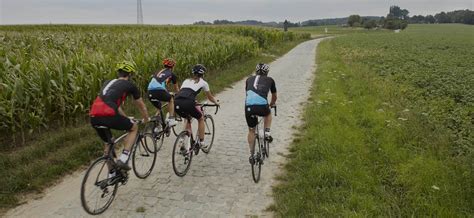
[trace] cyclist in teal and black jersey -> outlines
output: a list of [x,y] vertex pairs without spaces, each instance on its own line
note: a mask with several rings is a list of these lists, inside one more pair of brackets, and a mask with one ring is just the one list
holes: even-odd
[[161,108],[161,101],[169,102],[168,107],[168,111],[170,115],[167,121],[169,126],[171,127],[176,125],[176,121],[174,117],[174,99],[168,91],[166,87],[170,81],[174,86],[174,88],[177,93],[179,91],[179,87],[176,76],[173,71],[174,67],[176,63],[173,59],[167,58],[163,60],[164,69],[160,71],[154,73],[152,78],[148,86],[148,95],[149,99],[154,106],[158,109],[157,116]]
[[[246,89],[245,116],[249,129],[248,136],[248,140],[250,151],[250,156],[249,161],[252,165],[254,161],[254,156],[255,146],[254,142],[255,138],[255,128],[258,123],[257,116],[264,116],[264,135],[267,140],[271,142],[272,140],[270,130],[272,118],[270,107],[275,105],[277,98],[277,92],[275,82],[272,78],[267,76],[269,71],[269,65],[260,62],[256,67],[256,75],[249,77],[246,81]],[[270,91],[272,96],[270,104],[268,103],[267,96]]]

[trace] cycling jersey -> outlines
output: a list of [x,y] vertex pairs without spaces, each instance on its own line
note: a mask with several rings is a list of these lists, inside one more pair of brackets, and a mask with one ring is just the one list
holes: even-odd
[[196,83],[194,79],[186,79],[183,83],[179,92],[177,93],[175,98],[183,98],[195,100],[197,95],[199,94],[201,90],[203,90],[207,92],[210,91],[208,83],[201,78]]
[[156,72],[150,82],[148,86],[148,89],[149,91],[154,90],[167,90],[166,87],[166,86],[170,81],[174,84],[178,83],[177,82],[177,78],[175,74],[170,70],[172,69],[165,69],[160,72]]
[[114,116],[118,113],[118,109],[123,102],[130,93],[135,100],[140,98],[140,93],[137,87],[131,82],[127,80],[115,79],[110,81],[105,82],[98,96],[93,103],[89,115],[92,117],[110,116]]
[[268,105],[268,101],[267,98],[269,90],[273,94],[277,92],[275,83],[273,79],[271,77],[259,75],[255,75],[257,76],[252,76],[247,79],[246,82],[246,106],[257,105]]

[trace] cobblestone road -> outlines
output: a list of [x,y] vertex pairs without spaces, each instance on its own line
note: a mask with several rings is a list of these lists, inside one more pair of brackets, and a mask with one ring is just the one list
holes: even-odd
[[[185,177],[181,178],[174,175],[171,163],[171,151],[174,137],[166,141],[159,153],[156,166],[150,177],[145,180],[141,180],[131,175],[129,183],[118,190],[118,195],[108,210],[101,216],[108,217],[151,217],[164,216],[197,217],[237,217],[257,215],[262,216],[273,216],[264,210],[272,203],[271,188],[275,181],[273,177],[278,174],[281,166],[286,159],[280,155],[287,153],[287,148],[292,139],[293,127],[299,124],[301,111],[303,104],[307,100],[312,82],[315,63],[315,49],[320,39],[302,43],[285,55],[274,62],[270,66],[270,74],[276,81],[278,92],[278,115],[273,121],[272,134],[275,139],[271,146],[271,157],[263,164],[261,181],[257,184],[253,183],[248,158],[249,154],[246,139],[247,128],[244,116],[244,80],[238,82],[231,88],[220,93],[217,97],[221,102],[221,109],[218,114],[214,116],[216,123],[216,136],[215,143],[210,154],[201,153],[193,158],[191,169]],[[41,199],[33,200],[10,211],[6,216],[19,217],[87,217],[80,204],[79,194],[80,184],[84,171],[79,171],[64,179],[61,183],[47,190]]]

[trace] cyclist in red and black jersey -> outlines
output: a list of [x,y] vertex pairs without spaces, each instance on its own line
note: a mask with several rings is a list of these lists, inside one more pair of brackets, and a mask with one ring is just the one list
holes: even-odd
[[[104,126],[112,129],[129,131],[129,134],[126,136],[124,148],[117,162],[118,167],[128,170],[132,169],[127,164],[129,153],[138,131],[138,127],[127,116],[122,109],[121,105],[125,100],[128,95],[132,95],[135,103],[138,107],[145,122],[149,120],[147,109],[141,97],[138,88],[130,80],[131,75],[136,72],[134,64],[128,61],[124,61],[117,64],[118,78],[105,82],[98,96],[93,103],[89,114],[90,116],[90,121],[93,127]],[[107,143],[109,139],[100,131],[96,129],[99,135],[104,142]],[[108,146],[105,144],[105,153],[107,153]]]
[[161,101],[168,102],[170,103],[168,105],[169,117],[167,120],[169,126],[171,127],[177,125],[174,117],[174,101],[173,96],[169,93],[167,89],[167,85],[171,82],[174,86],[175,91],[178,92],[179,90],[179,86],[177,81],[177,77],[174,73],[173,70],[176,63],[173,59],[169,58],[165,58],[163,62],[164,69],[160,71],[154,73],[152,78],[148,86],[148,97],[150,101],[158,110],[157,115],[158,115],[161,109]]

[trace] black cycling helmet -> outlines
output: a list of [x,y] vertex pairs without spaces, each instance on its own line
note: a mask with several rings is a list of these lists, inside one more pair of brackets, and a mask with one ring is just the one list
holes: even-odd
[[258,65],[257,63],[256,70],[256,74],[259,75],[267,75],[269,71],[269,66],[267,64],[263,63],[259,63]]
[[207,70],[204,66],[205,65],[200,64],[195,65],[192,69],[192,73],[195,75],[197,75],[201,77],[204,75]]

